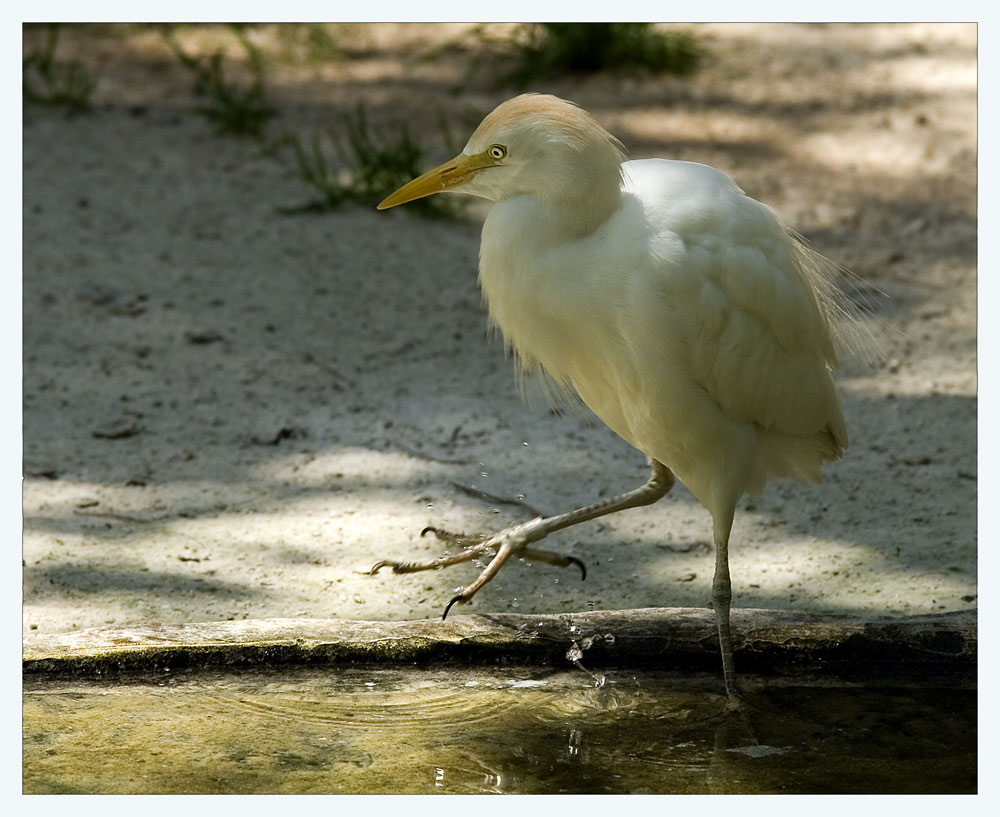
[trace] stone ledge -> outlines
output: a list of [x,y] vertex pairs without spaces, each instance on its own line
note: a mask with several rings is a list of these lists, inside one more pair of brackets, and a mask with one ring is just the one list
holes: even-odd
[[[66,672],[80,675],[181,667],[229,667],[289,664],[563,662],[574,642],[585,650],[586,662],[651,667],[714,666],[718,659],[712,610],[696,608],[648,608],[549,615],[497,614],[408,621],[370,621],[299,619],[274,619],[128,627],[103,627],[69,633],[34,635],[25,639],[23,650],[24,673]],[[849,663],[890,664],[932,668],[974,666],[977,658],[977,613],[972,611],[905,617],[870,617],[822,616],[783,611],[743,609],[732,611],[737,664],[745,668],[815,667]]]

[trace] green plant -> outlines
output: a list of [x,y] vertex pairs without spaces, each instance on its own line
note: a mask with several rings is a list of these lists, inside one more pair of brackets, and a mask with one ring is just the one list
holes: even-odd
[[296,63],[304,61],[308,63],[320,63],[340,59],[343,53],[343,49],[331,31],[330,25],[318,23],[281,23],[276,28],[281,48],[281,57],[287,62]]
[[90,106],[90,98],[97,85],[97,80],[85,71],[81,63],[74,60],[62,62],[55,59],[55,54],[58,44],[60,28],[59,24],[47,24],[45,38],[40,47],[27,54],[22,61],[22,83],[24,99],[29,102],[65,107],[71,112],[76,113],[88,110]]
[[564,72],[583,73],[613,68],[623,68],[650,72],[684,75],[692,73],[705,53],[690,31],[662,31],[647,23],[542,23],[527,27],[528,40],[522,47],[521,64],[507,79],[520,87],[538,78]]
[[320,193],[320,197],[304,204],[278,208],[282,213],[289,214],[304,212],[319,212],[334,209],[349,198],[349,190],[338,174],[328,164],[325,151],[319,134],[314,134],[308,145],[298,136],[289,137],[295,157],[298,173],[301,180]]
[[195,110],[213,123],[218,133],[240,136],[247,136],[259,139],[267,122],[276,115],[276,110],[267,100],[264,88],[264,64],[261,52],[248,38],[243,26],[235,24],[231,27],[246,52],[253,77],[250,87],[242,88],[226,79],[223,64],[224,56],[221,51],[207,57],[199,57],[188,54],[178,42],[173,27],[165,29],[165,39],[183,65],[193,73],[196,79],[195,92],[206,97],[208,102]]
[[[291,142],[300,179],[320,193],[319,197],[302,205],[280,208],[285,213],[314,212],[332,210],[347,201],[373,206],[395,189],[427,169],[428,162],[424,151],[412,136],[406,124],[396,124],[393,134],[377,139],[373,136],[364,107],[359,104],[354,115],[347,116],[340,132],[328,132],[327,140],[339,160],[335,167],[328,161],[322,138],[317,134],[307,143],[299,137],[292,137]],[[455,215],[459,208],[455,202],[445,197],[434,197],[415,203],[427,215]],[[446,145],[451,149],[451,139],[446,125],[441,123]]]

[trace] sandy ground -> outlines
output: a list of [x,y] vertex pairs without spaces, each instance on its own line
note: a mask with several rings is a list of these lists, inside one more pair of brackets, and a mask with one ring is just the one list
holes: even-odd
[[[275,209],[310,198],[285,157],[267,157],[253,141],[219,137],[192,108],[191,81],[152,31],[78,31],[62,42],[59,57],[78,56],[100,79],[93,112],[71,118],[50,108],[26,107],[24,119],[24,376],[23,621],[25,634],[96,626],[274,617],[393,619],[432,617],[478,570],[471,565],[415,576],[357,574],[378,559],[430,557],[440,548],[417,534],[427,524],[481,532],[530,517],[525,508],[480,500],[454,487],[458,482],[553,513],[636,486],[646,477],[645,459],[597,422],[523,403],[498,339],[487,340],[476,281],[479,209],[458,222],[349,206],[328,214],[284,216]],[[976,606],[976,27],[974,25],[707,25],[698,30],[714,57],[694,78],[566,77],[534,86],[581,103],[623,140],[634,158],[656,155],[706,162],[732,174],[750,194],[776,207],[815,247],[861,275],[881,340],[882,364],[841,378],[852,446],[819,487],[774,483],[760,501],[741,503],[730,550],[736,606],[859,614],[932,612]],[[267,87],[281,113],[272,129],[305,134],[334,126],[361,100],[378,127],[407,119],[425,145],[439,145],[438,112],[445,111],[461,143],[482,115],[514,92],[491,85],[495,60],[476,66],[476,46],[463,26],[412,25],[344,28],[349,54],[325,65],[276,59]],[[461,612],[547,612],[708,604],[713,565],[709,515],[680,487],[658,505],[575,527],[549,543],[587,562],[589,575],[516,562]],[[228,41],[226,32],[189,33],[191,48]],[[459,44],[432,60],[413,59],[447,42]]]

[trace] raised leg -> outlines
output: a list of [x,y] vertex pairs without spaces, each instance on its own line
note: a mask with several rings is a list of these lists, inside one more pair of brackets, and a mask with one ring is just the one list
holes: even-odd
[[467,586],[448,603],[443,614],[444,619],[453,605],[466,603],[486,584],[492,579],[503,565],[513,556],[564,567],[575,563],[586,577],[585,566],[575,558],[527,547],[551,533],[579,523],[622,510],[652,504],[664,496],[674,484],[673,474],[667,467],[653,460],[649,478],[643,486],[627,493],[562,514],[549,517],[539,517],[526,523],[513,526],[491,536],[479,537],[465,537],[428,529],[444,540],[471,544],[468,548],[460,553],[424,562],[395,562],[383,560],[375,564],[368,573],[374,574],[384,567],[391,567],[396,574],[447,567],[490,553],[495,554],[475,582]]

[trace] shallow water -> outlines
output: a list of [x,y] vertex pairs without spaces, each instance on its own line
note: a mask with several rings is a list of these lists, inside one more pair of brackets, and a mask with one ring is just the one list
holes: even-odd
[[422,669],[327,668],[228,672],[162,672],[154,677],[91,681],[25,678],[23,705],[23,785],[25,793],[487,793],[829,793],[974,792],[976,788],[976,695],[974,690],[819,685],[785,679],[749,679],[744,715],[726,714],[717,677],[615,669],[595,678],[579,669],[555,672],[530,668]]

